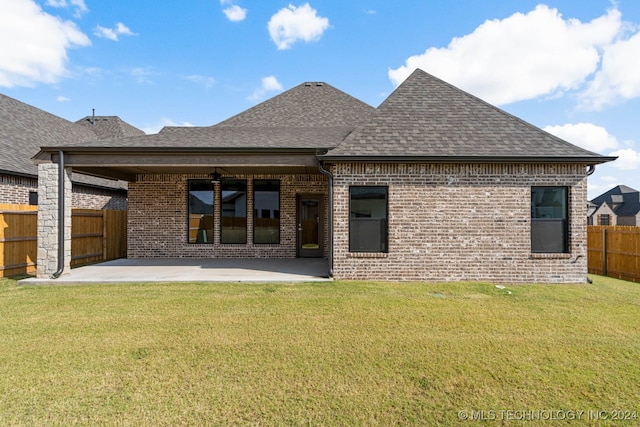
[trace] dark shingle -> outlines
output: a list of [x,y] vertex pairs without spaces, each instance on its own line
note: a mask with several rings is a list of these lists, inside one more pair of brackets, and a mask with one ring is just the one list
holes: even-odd
[[544,157],[567,158],[592,158],[598,163],[604,161],[601,156],[568,143],[459,89],[420,70],[415,70],[370,116],[349,135],[341,145],[328,153],[328,158],[335,158],[355,156],[376,157],[422,157],[445,158],[540,158]]

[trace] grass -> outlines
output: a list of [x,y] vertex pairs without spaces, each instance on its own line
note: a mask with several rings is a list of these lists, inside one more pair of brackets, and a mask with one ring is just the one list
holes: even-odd
[[[602,425],[602,417],[613,418],[612,410],[640,411],[640,285],[594,275],[594,284],[513,286],[502,289],[485,283],[410,284],[350,282],[295,284],[149,284],[65,286],[17,286],[13,280],[0,280],[0,425],[465,425],[570,425],[566,420],[549,419],[573,413],[582,425]],[[544,419],[524,423],[519,418],[534,416]],[[465,414],[486,422],[462,419]],[[609,419],[604,424],[617,425],[621,422]],[[621,425],[640,424],[637,418]]]

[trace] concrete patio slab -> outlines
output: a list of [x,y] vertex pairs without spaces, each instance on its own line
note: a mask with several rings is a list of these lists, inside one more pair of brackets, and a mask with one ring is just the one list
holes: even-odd
[[330,281],[327,260],[318,258],[304,259],[295,259],[120,259],[72,269],[68,274],[64,274],[57,279],[43,278],[31,278],[20,280],[19,284],[59,284],[104,283],[155,282],[291,282]]

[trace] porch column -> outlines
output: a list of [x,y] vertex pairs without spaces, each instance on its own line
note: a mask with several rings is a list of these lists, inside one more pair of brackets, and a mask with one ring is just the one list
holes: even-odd
[[[37,238],[38,245],[37,260],[37,278],[50,278],[58,269],[59,222],[58,195],[59,188],[58,163],[44,163],[38,165],[38,205]],[[65,168],[64,173],[64,266],[63,273],[68,272],[70,268],[71,254],[71,209],[72,193],[71,168]]]

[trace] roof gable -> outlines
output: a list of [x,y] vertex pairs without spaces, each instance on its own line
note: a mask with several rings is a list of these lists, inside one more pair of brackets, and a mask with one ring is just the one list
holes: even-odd
[[360,125],[336,148],[328,152],[327,158],[336,159],[354,157],[388,158],[411,157],[452,160],[461,159],[542,159],[549,158],[582,159],[587,162],[596,163],[612,160],[573,145],[542,130],[510,114],[421,70],[417,69]]

